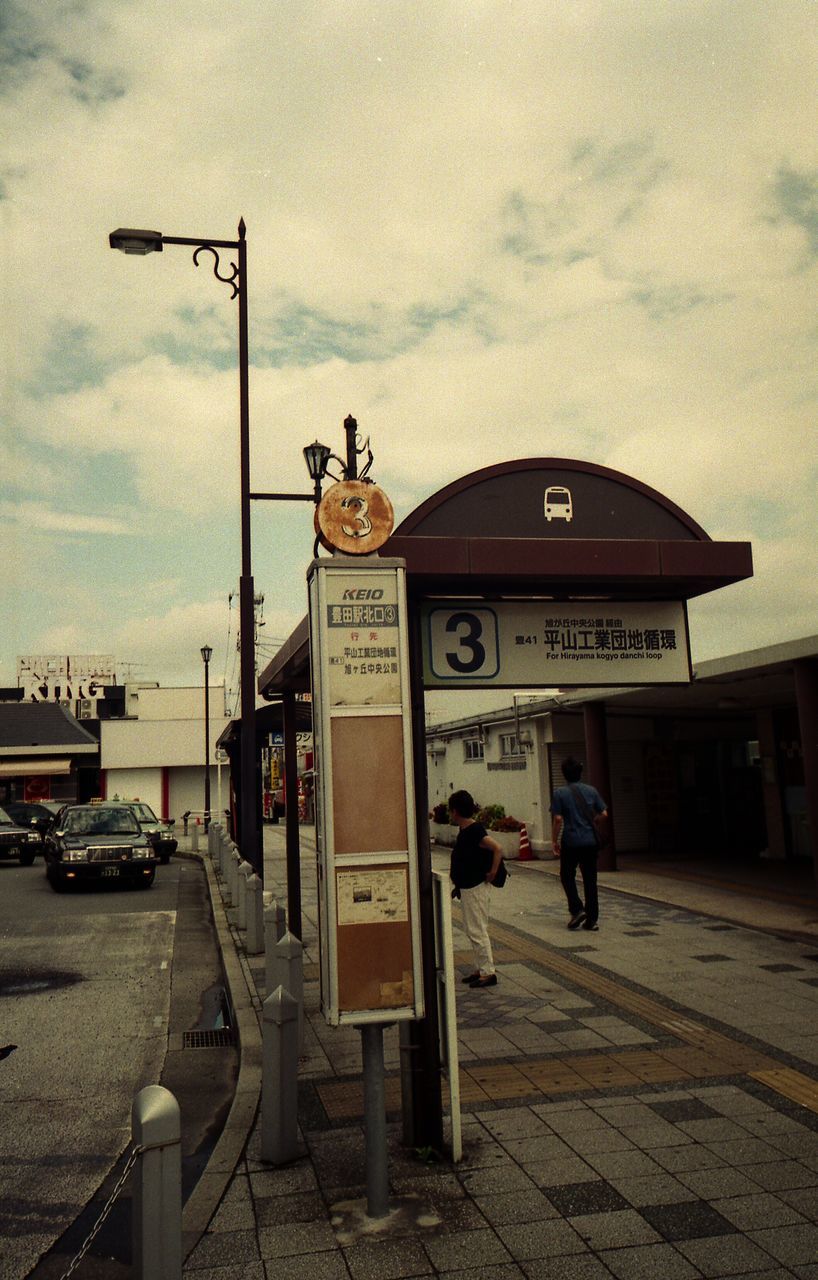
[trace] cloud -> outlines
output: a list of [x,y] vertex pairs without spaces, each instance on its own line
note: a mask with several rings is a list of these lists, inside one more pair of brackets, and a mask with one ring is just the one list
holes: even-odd
[[123,535],[129,532],[129,526],[125,521],[108,517],[62,512],[34,502],[23,502],[16,506],[6,503],[0,504],[0,522],[14,524],[27,532],[37,532],[60,533],[70,535]]
[[[210,1],[26,1],[7,7],[5,73],[0,98],[7,149],[0,204],[8,247],[3,314],[5,391],[0,449],[5,523],[17,563],[0,568],[6,590],[19,599],[34,554],[85,603],[89,562],[98,588],[120,592],[121,624],[90,605],[89,617],[104,635],[142,636],[144,583],[158,584],[145,613],[145,653],[165,671],[179,671],[170,633],[202,599],[225,602],[238,574],[238,448],[237,307],[204,254],[197,270],[186,246],[138,259],[110,252],[107,235],[116,225],[153,227],[171,235],[234,239],[240,214],[248,226],[252,488],[306,492],[301,447],[317,436],[342,452],[344,415],[355,413],[399,517],[455,476],[515,456],[573,456],[615,467],[667,493],[716,537],[749,536],[758,548],[756,582],[695,605],[707,645],[809,625],[816,449],[816,170],[811,133],[818,34],[810,5],[684,3],[532,0],[424,0],[408,9],[369,0],[223,6]],[[254,505],[254,572],[281,629],[304,610],[304,568],[313,547],[308,504]],[[77,624],[63,601],[39,586],[67,644]],[[27,651],[38,622],[14,631]],[[236,257],[221,249],[223,274]]]

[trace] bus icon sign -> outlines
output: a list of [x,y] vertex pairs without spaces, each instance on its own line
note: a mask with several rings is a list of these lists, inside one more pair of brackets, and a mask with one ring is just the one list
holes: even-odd
[[570,523],[573,515],[571,491],[563,486],[550,486],[545,490],[544,499],[544,515],[548,522],[554,519],[563,519]]

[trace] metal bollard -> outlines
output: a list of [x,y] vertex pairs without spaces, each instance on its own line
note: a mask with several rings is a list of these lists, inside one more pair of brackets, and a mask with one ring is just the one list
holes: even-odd
[[260,954],[264,949],[263,903],[263,885],[259,876],[254,873],[247,878],[246,891],[246,902],[247,930],[245,946],[247,954],[253,955]]
[[303,1039],[303,946],[300,940],[287,930],[275,947],[273,953],[273,965],[270,974],[270,986],[264,989],[273,992],[279,985],[283,986],[297,1003],[299,1012],[298,1044],[300,1049]]
[[280,986],[265,1001],[263,1007],[262,1047],[261,1160],[278,1166],[298,1157],[297,1132],[298,1005],[289,992]]
[[161,1085],[148,1085],[137,1094],[132,1104],[132,1135],[134,1146],[141,1151],[136,1160],[133,1182],[132,1233],[133,1263],[135,1280],[182,1280],[182,1220],[180,1110],[175,1096]]
[[237,922],[239,929],[247,929],[247,882],[250,876],[254,874],[252,865],[243,860],[238,867],[237,882],[237,903],[238,913]]

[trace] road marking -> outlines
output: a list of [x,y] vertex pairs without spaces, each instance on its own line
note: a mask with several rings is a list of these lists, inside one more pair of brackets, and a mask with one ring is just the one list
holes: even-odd
[[164,1025],[165,1019],[161,1016],[154,1016],[153,1023],[154,1027],[160,1027]]
[[168,968],[168,962],[167,960],[163,960],[160,964],[160,970],[164,970]]

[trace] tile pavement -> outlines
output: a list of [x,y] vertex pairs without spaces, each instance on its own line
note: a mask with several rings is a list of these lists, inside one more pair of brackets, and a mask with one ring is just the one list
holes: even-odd
[[[818,1088],[812,1042],[818,1039],[818,945],[723,923],[664,902],[651,902],[603,888],[603,927],[590,943],[564,931],[564,913],[551,875],[532,865],[516,868],[508,890],[497,896],[494,929],[500,983],[488,991],[457,990],[465,1155],[459,1164],[428,1163],[401,1145],[397,1038],[387,1033],[391,1216],[379,1225],[366,1220],[359,1033],[327,1028],[318,1010],[314,885],[303,875],[306,1027],[300,1077],[299,1119],[306,1155],[285,1169],[263,1165],[256,1126],[217,1213],[184,1266],[187,1280],[321,1280],[435,1276],[472,1280],[557,1277],[561,1280],[685,1280],[689,1277],[818,1280]],[[267,831],[268,882],[282,884],[283,830]],[[263,996],[263,964],[247,963],[258,1007]],[[455,931],[456,957],[465,973],[470,959],[463,934]],[[800,1100],[769,1087],[769,1079],[783,1080]]]

